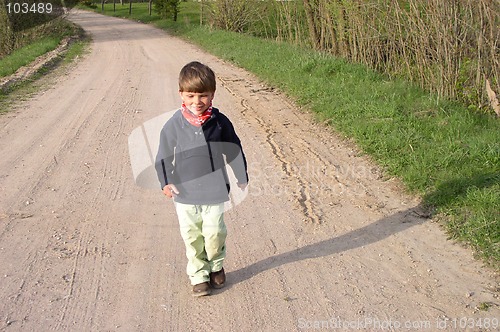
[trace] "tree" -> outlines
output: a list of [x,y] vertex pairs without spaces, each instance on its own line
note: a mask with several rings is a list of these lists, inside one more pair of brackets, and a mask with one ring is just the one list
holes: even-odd
[[318,4],[314,1],[307,0],[303,0],[305,12],[307,20],[309,32],[310,40],[312,45],[314,49],[319,49],[320,45],[319,39],[319,35],[316,22],[318,14],[317,12],[318,8]]
[[174,21],[177,21],[177,17],[180,10],[180,7],[179,7],[181,0],[154,0],[155,8],[156,12],[160,15],[161,18],[165,19],[169,17],[172,17]]
[[0,31],[2,31],[0,38],[0,58],[6,55],[11,53],[14,47],[15,37],[13,32],[12,25],[7,14],[6,7],[3,0],[0,0]]

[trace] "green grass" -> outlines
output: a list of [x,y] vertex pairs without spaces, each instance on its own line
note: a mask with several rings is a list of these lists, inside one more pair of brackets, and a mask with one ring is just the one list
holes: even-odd
[[23,32],[21,36],[17,36],[20,40],[18,44],[23,46],[15,50],[9,55],[0,58],[0,77],[4,77],[13,74],[20,68],[30,63],[38,57],[57,48],[59,44],[65,37],[69,37],[78,34],[82,35],[83,31],[75,25],[61,18],[57,18],[40,26]]
[[406,185],[409,191],[423,195],[424,204],[434,207],[444,218],[451,237],[464,241],[472,245],[480,255],[495,264],[500,256],[499,244],[500,178],[500,122],[492,117],[470,112],[462,105],[444,100],[439,100],[407,82],[390,80],[362,66],[350,64],[330,56],[300,49],[287,45],[219,31],[201,33],[192,31],[188,35],[190,40],[195,41],[213,53],[251,71],[288,94],[300,104],[314,111],[320,120],[326,121],[338,131],[354,139],[361,148],[385,168],[387,174],[399,177]]
[[[42,68],[30,78],[13,84],[4,90],[0,90],[0,114],[9,112],[14,104],[19,101],[28,98],[33,94],[44,88],[44,87],[37,83],[38,79],[49,72],[59,64],[69,64],[78,56],[84,53],[89,42],[88,38],[84,37],[82,29],[75,28],[72,32],[80,35],[80,39],[71,43],[66,51],[60,56],[53,61],[49,68]],[[50,37],[56,39],[61,39],[68,34],[68,30],[66,30],[57,37]],[[56,43],[56,48],[58,44]],[[21,51],[23,48],[18,51]]]
[[72,62],[74,59],[81,55],[85,53],[87,45],[88,45],[89,41],[89,39],[82,39],[71,44],[63,56],[63,63],[67,64]]
[[10,75],[14,73],[20,68],[34,61],[37,57],[55,49],[58,45],[62,38],[53,36],[49,36],[41,39],[31,44],[21,48],[15,51],[9,55],[1,59],[0,60],[0,77],[4,77]]
[[[407,82],[389,79],[360,65],[352,64],[328,55],[246,35],[207,29],[199,26],[199,17],[196,3],[183,3],[178,23],[160,19],[154,15],[145,19],[146,7],[134,3],[132,19],[151,22],[197,44],[212,53],[252,72],[273,86],[278,87],[298,104],[314,111],[320,121],[328,123],[339,132],[355,140],[360,147],[383,167],[388,175],[401,178],[410,192],[421,195],[425,205],[432,207],[444,222],[451,238],[458,239],[472,246],[480,257],[497,268],[500,256],[500,227],[499,223],[500,199],[500,121],[490,116],[468,111],[465,106],[455,102],[438,99]],[[118,16],[129,17],[128,11]]]

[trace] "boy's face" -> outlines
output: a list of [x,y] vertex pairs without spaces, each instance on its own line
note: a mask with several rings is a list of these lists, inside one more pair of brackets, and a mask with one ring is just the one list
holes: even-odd
[[182,100],[186,106],[194,115],[199,116],[201,115],[209,108],[214,97],[214,92],[204,92],[200,93],[194,92],[179,91]]

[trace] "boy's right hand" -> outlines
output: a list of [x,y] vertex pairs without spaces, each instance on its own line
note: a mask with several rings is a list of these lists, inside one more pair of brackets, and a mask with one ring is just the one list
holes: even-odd
[[166,196],[170,198],[174,197],[179,194],[179,192],[175,185],[171,184],[169,184],[163,187],[163,192]]

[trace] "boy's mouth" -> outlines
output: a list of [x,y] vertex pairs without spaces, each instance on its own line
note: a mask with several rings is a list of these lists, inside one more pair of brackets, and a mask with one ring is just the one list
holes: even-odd
[[190,105],[192,106],[188,106],[189,110],[192,112],[200,112],[203,108],[204,107],[200,106]]

